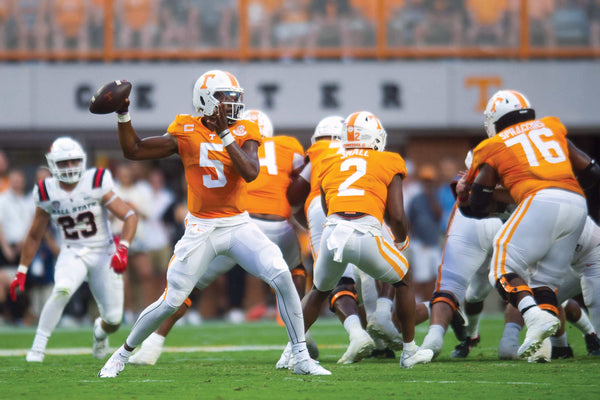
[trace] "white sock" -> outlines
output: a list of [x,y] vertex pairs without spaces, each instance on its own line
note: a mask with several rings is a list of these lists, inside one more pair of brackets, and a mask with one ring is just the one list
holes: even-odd
[[108,334],[102,327],[102,323],[101,321],[98,325],[94,324],[94,329],[93,333],[95,338],[101,340],[107,337],[109,335]]
[[532,296],[525,296],[518,304],[518,309],[522,314],[524,309],[530,308],[532,306],[537,306],[537,304]]
[[45,351],[49,337],[41,332],[38,331],[35,336],[32,346],[31,350],[34,351],[38,352],[45,353]]
[[145,340],[150,342],[154,345],[162,347],[164,344],[166,337],[159,334],[155,332],[154,332]]
[[416,352],[418,350],[418,346],[416,344],[414,340],[410,342],[404,342],[403,345],[403,352],[405,352],[408,354]]
[[443,342],[444,335],[446,330],[441,325],[435,324],[430,326],[428,332],[423,341],[422,348],[435,349],[438,347],[437,343]]
[[126,362],[127,362],[132,353],[132,352],[125,349],[124,345],[123,345],[117,350],[116,354],[122,359]]
[[356,335],[363,330],[359,317],[355,314],[349,316],[344,320],[343,325],[346,330],[351,338]]
[[71,297],[65,291],[61,291],[54,289],[52,293],[44,305],[40,315],[37,329],[36,336],[40,335],[46,338],[40,351],[45,351],[46,344],[48,339],[57,325],[61,317],[65,307]]
[[376,310],[375,312],[379,312],[389,314],[391,314],[393,304],[392,300],[389,299],[384,297],[381,297],[377,299]]
[[509,322],[505,324],[504,332],[503,333],[503,337],[509,338],[509,337],[514,339],[518,341],[520,332],[522,330],[522,326],[516,323],[512,322]]
[[293,353],[296,360],[297,361],[301,361],[306,359],[309,358],[308,349],[307,351],[306,343],[304,342],[298,342],[300,343],[292,344],[292,353]]
[[478,335],[478,328],[481,314],[479,312],[478,314],[470,315],[467,314],[466,316],[468,324],[466,328],[466,332],[469,338],[473,339],[477,337]]
[[595,333],[595,330],[587,314],[582,310],[581,311],[581,316],[578,321],[574,322],[574,325],[585,335]]
[[551,343],[553,347],[568,347],[569,345],[567,339],[567,337],[566,332],[561,335],[557,337],[552,336],[551,338],[550,336]]

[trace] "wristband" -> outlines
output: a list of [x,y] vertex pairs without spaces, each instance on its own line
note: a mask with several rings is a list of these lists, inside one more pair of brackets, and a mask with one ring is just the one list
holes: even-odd
[[130,244],[128,241],[124,240],[120,240],[119,245],[120,247],[121,245],[127,248],[129,248]]
[[22,264],[21,264],[18,266],[17,273],[20,273],[27,274],[28,268],[28,267]]
[[222,142],[225,147],[235,142],[235,138],[234,140],[233,136],[227,128],[226,130],[225,130],[219,134],[220,139],[221,137]]
[[312,171],[311,163],[307,163],[309,164],[306,164],[302,171],[300,172],[299,176],[303,178],[306,181],[310,183],[311,181],[311,169]]
[[121,114],[122,113],[117,113],[117,118],[119,123],[125,123],[131,121],[130,115],[129,112],[128,112]]

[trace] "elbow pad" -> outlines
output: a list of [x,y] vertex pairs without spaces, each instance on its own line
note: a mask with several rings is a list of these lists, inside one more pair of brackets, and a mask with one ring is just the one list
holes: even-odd
[[600,179],[600,166],[596,162],[596,161],[592,159],[588,166],[577,174],[577,178],[579,183],[583,190],[587,190],[594,186]]

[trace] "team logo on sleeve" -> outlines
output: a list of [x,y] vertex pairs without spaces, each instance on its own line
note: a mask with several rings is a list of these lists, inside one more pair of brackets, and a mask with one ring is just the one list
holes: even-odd
[[245,126],[240,124],[234,129],[232,133],[237,136],[242,136],[246,135],[247,131]]
[[51,204],[54,210],[59,210],[60,208],[60,201],[52,201],[52,203]]

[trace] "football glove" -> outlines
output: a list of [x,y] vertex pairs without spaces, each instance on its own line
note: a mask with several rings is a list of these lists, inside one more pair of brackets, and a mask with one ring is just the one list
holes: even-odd
[[17,297],[16,290],[17,286],[21,292],[25,291],[26,276],[28,268],[23,265],[19,265],[16,275],[10,286],[9,291],[10,296],[13,301],[16,301]]
[[116,273],[121,274],[125,271],[127,267],[128,255],[128,247],[125,241],[121,241],[111,259],[111,266]]

